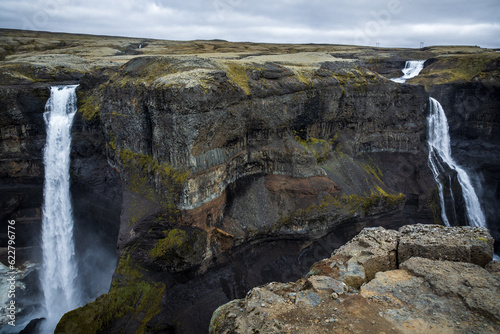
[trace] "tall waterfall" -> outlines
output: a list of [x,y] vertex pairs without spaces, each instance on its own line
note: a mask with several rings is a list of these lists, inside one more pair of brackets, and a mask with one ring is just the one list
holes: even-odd
[[405,66],[405,68],[401,71],[405,74],[403,76],[399,78],[391,79],[393,81],[399,83],[405,83],[407,79],[408,80],[417,76],[423,68],[424,66],[425,60],[413,60],[409,61],[406,61]]
[[73,225],[72,208],[70,194],[70,175],[69,177],[71,136],[70,132],[74,116],[76,112],[76,85],[70,86],[57,86],[51,87],[51,95],[46,105],[44,115],[47,131],[47,138],[44,153],[45,177],[42,228],[42,240],[43,262],[41,274],[41,286],[43,290],[46,323],[46,332],[53,332],[62,315],[68,311],[80,306],[80,298],[78,289],[76,285],[77,272],[73,236]]
[[[437,100],[430,98],[430,113],[427,119],[428,125],[429,163],[429,164],[438,185],[441,205],[441,214],[444,223],[448,226],[455,221],[451,222],[447,216],[444,198],[444,187],[441,178],[443,177],[444,167],[446,166],[450,169],[456,171],[458,180],[461,187],[466,208],[468,223],[471,226],[479,226],[486,227],[485,217],[474,189],[469,176],[464,169],[459,166],[453,159],[451,155],[449,128],[445,113],[441,105]],[[453,196],[451,205],[455,206]],[[456,221],[456,216],[453,217]]]

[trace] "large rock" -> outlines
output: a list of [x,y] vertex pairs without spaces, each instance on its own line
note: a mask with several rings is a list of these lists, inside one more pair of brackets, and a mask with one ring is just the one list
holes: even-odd
[[474,263],[483,267],[491,261],[493,254],[493,239],[486,228],[472,227],[446,227],[434,225],[412,225],[403,227],[399,231],[401,234],[398,247],[398,262],[401,263],[413,257],[423,257],[429,259],[454,261]]
[[491,273],[483,268],[471,263],[443,261],[437,261],[424,258],[414,257],[401,264],[400,268],[404,269],[411,273],[414,277],[422,277],[437,296],[455,296],[462,300],[470,310],[476,310],[486,316],[491,317],[499,321],[500,317],[500,278],[498,274]]
[[328,275],[334,278],[342,280],[346,284],[354,288],[358,288],[364,283],[371,280],[377,272],[396,269],[397,261],[398,232],[379,227],[375,228],[365,229],[351,241],[339,249],[328,259],[319,262],[313,265],[308,275]]

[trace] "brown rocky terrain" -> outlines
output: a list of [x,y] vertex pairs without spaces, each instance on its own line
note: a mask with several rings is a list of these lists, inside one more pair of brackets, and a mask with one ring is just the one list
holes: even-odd
[[[73,128],[71,176],[77,251],[84,280],[90,282],[97,268],[106,267],[119,257],[110,291],[107,284],[87,287],[93,297],[109,291],[93,302],[64,316],[58,332],[205,332],[214,309],[232,299],[242,298],[249,289],[269,281],[298,279],[309,266],[349,240],[366,225],[393,228],[412,223],[441,223],[435,182],[427,165],[426,126],[429,92],[439,92],[442,101],[474,95],[478,87],[487,87],[488,94],[477,95],[477,108],[462,112],[459,104],[446,103],[453,132],[475,134],[475,147],[463,135],[455,144],[485,157],[496,157],[498,82],[498,53],[476,47],[434,47],[422,49],[390,49],[337,45],[292,45],[195,41],[185,42],[0,30],[0,106],[1,142],[0,177],[2,222],[15,218],[19,232],[19,254],[37,263],[43,184],[42,148],[45,142],[44,107],[51,85],[77,83],[79,109]],[[394,83],[385,77],[398,77],[406,59],[430,59],[428,67],[447,73],[459,70],[467,74],[455,78],[423,70],[421,85]],[[496,159],[473,159],[488,178],[485,194],[495,203],[498,173]],[[495,205],[490,205],[491,232],[497,234]],[[93,250],[108,254],[106,264]],[[0,230],[0,240],[5,247],[6,236]]]
[[497,333],[500,329],[500,287],[499,262],[492,262],[493,240],[486,229],[463,227],[446,228],[435,225],[412,225],[403,227],[397,231],[380,228],[365,229],[351,241],[334,252],[331,257],[313,265],[306,277],[296,282],[284,283],[275,282],[254,288],[242,299],[233,301],[218,308],[215,312],[210,325],[210,333],[471,333]]

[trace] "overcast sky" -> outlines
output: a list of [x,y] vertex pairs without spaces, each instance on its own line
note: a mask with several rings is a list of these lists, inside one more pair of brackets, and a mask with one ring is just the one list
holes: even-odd
[[291,0],[91,0],[0,0],[0,27],[20,29],[166,39],[174,40],[217,39],[238,41],[296,43],[318,43],[376,45],[394,47],[419,47],[421,41],[426,45],[478,45],[484,47],[500,47],[500,0]]

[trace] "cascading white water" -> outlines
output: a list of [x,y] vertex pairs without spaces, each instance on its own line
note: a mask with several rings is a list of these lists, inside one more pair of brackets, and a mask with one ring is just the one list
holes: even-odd
[[69,86],[57,86],[51,87],[51,95],[46,105],[44,115],[47,131],[47,138],[44,153],[45,176],[42,227],[42,240],[43,262],[41,274],[41,284],[44,296],[44,302],[46,323],[44,332],[53,332],[60,318],[68,311],[80,306],[80,299],[79,292],[76,286],[77,268],[74,256],[73,225],[72,208],[70,194],[70,175],[69,177],[71,136],[70,132],[74,116],[76,112],[76,85]]
[[403,76],[398,78],[392,79],[391,80],[398,83],[405,83],[407,79],[408,80],[417,76],[424,67],[425,60],[413,60],[409,61],[406,61],[405,66],[405,68],[401,71],[405,74]]
[[453,159],[451,155],[449,128],[445,113],[441,105],[437,100],[430,98],[430,113],[427,119],[428,125],[429,163],[431,169],[438,184],[443,222],[449,227],[450,223],[446,213],[443,189],[443,185],[440,179],[441,172],[444,170],[441,163],[445,164],[452,170],[456,171],[458,180],[461,187],[466,208],[468,223],[471,226],[479,226],[486,227],[485,217],[480,205],[479,200],[473,187],[469,176],[464,169],[459,166]]

